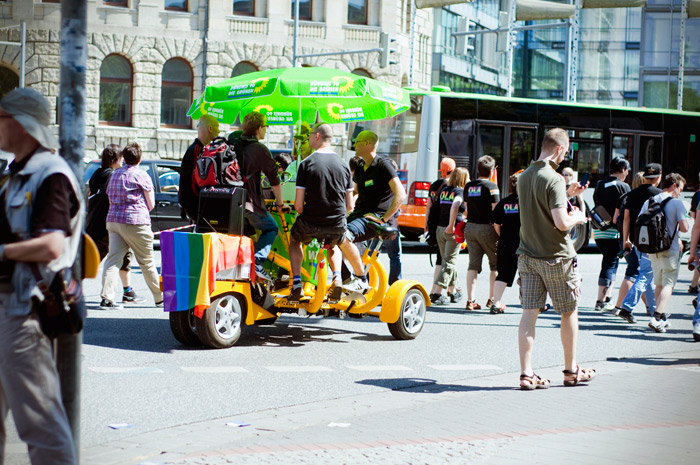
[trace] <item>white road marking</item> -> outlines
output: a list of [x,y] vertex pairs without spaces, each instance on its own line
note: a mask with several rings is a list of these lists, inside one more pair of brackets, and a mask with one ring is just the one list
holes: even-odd
[[265,369],[275,372],[291,372],[295,373],[312,372],[329,372],[333,371],[331,368],[323,366],[269,366]]
[[246,373],[250,371],[242,367],[231,366],[227,366],[217,367],[213,366],[211,367],[180,367],[182,371],[194,373],[207,373],[205,374],[214,373]]
[[146,374],[163,373],[163,370],[157,368],[145,367],[88,367],[89,370],[97,373],[112,374]]
[[347,368],[358,371],[409,371],[412,369],[404,366],[394,365],[348,365]]
[[495,370],[502,371],[502,368],[494,365],[429,365],[427,366],[436,370],[447,371],[467,371],[490,370]]

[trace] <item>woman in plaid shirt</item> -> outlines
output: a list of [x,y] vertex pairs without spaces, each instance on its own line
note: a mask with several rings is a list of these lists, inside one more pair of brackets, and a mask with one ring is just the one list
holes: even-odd
[[130,248],[133,252],[147,284],[153,295],[156,306],[163,306],[163,295],[159,285],[159,277],[153,258],[153,237],[149,212],[155,206],[154,188],[150,177],[144,170],[137,168],[141,161],[142,151],[138,144],[133,143],[126,146],[122,152],[125,164],[114,172],[108,184],[107,191],[110,203],[107,219],[107,229],[109,233],[109,252],[105,260],[101,296],[102,300],[100,308],[120,308],[113,300],[119,267],[125,252]]

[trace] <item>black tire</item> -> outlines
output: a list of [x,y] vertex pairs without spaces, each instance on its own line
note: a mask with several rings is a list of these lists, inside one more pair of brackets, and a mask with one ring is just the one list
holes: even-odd
[[424,325],[426,313],[426,302],[423,294],[420,290],[413,288],[406,293],[401,303],[399,318],[395,323],[388,323],[389,331],[395,339],[402,340],[408,340],[415,339],[421,331]]
[[201,346],[201,342],[196,332],[196,318],[194,315],[194,310],[192,309],[185,311],[179,311],[169,312],[169,318],[171,331],[177,341],[185,345],[195,347]]
[[242,333],[242,328],[245,320],[244,303],[236,294],[225,294],[212,301],[211,306],[206,309],[202,318],[196,318],[197,334],[201,342],[207,347],[219,349],[232,347],[239,339]]
[[572,241],[574,249],[578,252],[582,247],[588,244],[590,237],[589,223],[587,221],[586,223],[575,225],[569,232],[570,237]]

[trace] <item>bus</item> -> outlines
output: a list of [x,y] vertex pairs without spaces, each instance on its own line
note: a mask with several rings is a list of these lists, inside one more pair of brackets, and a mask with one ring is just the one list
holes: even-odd
[[[372,130],[379,135],[378,154],[392,158],[398,165],[398,175],[407,192],[407,198],[401,209],[399,222],[402,234],[409,240],[415,239],[423,232],[429,185],[439,177],[439,162],[444,157],[452,157],[457,165],[468,169],[473,180],[476,176],[476,160],[483,155],[490,155],[496,160],[497,182],[504,196],[508,194],[508,176],[526,167],[539,156],[542,139],[546,131],[555,127],[566,128],[570,137],[570,150],[559,169],[569,166],[578,174],[589,173],[591,187],[607,173],[612,157],[622,157],[628,160],[632,168],[628,180],[648,163],[654,162],[662,164],[664,173],[677,172],[683,175],[692,189],[697,186],[700,167],[700,141],[695,141],[700,129],[700,113],[632,107],[620,107],[453,92],[442,88],[432,91],[411,91],[411,108],[391,119],[353,123],[350,128],[351,140],[362,130]],[[590,225],[583,225],[571,233],[577,250],[588,242]]]

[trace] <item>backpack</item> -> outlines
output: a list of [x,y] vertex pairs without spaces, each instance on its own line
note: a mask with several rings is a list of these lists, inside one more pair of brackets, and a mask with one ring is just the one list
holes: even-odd
[[657,253],[669,250],[676,234],[676,230],[671,236],[668,232],[666,215],[664,209],[666,205],[673,197],[670,197],[659,203],[653,197],[649,199],[648,210],[642,214],[640,214],[635,223],[635,245],[641,252],[649,254]]
[[215,186],[234,187],[243,187],[245,180],[239,161],[238,152],[222,137],[217,137],[204,147],[201,154],[195,161],[194,180],[199,187],[211,187]]

